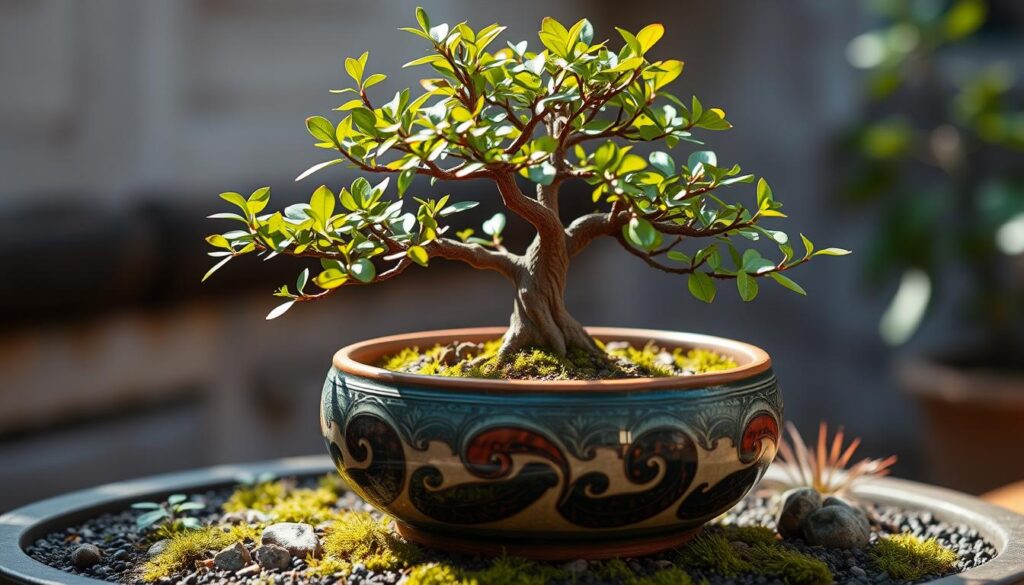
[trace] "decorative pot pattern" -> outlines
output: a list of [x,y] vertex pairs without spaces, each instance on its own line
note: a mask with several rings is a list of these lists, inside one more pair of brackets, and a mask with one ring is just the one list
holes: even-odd
[[770,367],[732,382],[706,387],[523,393],[434,388],[355,375],[333,368],[326,379],[322,400],[322,432],[335,465],[354,490],[374,505],[415,529],[462,538],[565,541],[642,538],[691,531],[731,507],[757,483],[775,455],[782,413],[782,397]]

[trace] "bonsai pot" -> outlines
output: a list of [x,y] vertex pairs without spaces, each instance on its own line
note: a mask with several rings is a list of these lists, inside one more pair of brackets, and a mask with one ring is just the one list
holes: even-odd
[[1024,427],[1024,376],[976,368],[961,367],[954,362],[923,358],[918,358],[901,363],[898,374],[902,387],[919,402],[925,416],[927,431],[927,454],[937,482],[956,489],[973,493],[981,493],[1024,478],[1024,464],[1019,453],[1020,432]]
[[477,554],[511,554],[543,559],[600,558],[646,554],[673,547],[691,539],[704,523],[731,508],[758,482],[775,456],[783,403],[767,352],[751,345],[718,337],[650,330],[595,328],[587,330],[597,339],[642,345],[652,341],[666,348],[707,348],[732,357],[739,366],[732,370],[686,376],[585,381],[537,381],[452,378],[391,372],[374,366],[382,357],[412,346],[423,348],[455,341],[479,342],[502,336],[500,327],[426,332],[374,339],[345,347],[335,355],[322,395],[321,430],[338,471],[360,496],[395,518],[400,532],[409,539],[430,547]]

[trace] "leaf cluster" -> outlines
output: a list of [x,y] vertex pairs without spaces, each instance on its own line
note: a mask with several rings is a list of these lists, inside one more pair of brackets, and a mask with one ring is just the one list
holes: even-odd
[[[280,316],[296,302],[317,299],[340,287],[384,281],[414,263],[425,267],[433,257],[460,259],[476,267],[499,267],[513,257],[502,245],[503,214],[496,214],[480,227],[456,230],[452,239],[443,220],[478,203],[417,197],[408,206],[405,197],[418,174],[434,181],[494,180],[505,206],[543,231],[553,222],[562,230],[556,203],[524,195],[515,184],[516,175],[554,193],[564,180],[581,180],[590,185],[592,202],[607,209],[593,215],[591,230],[564,228],[573,247],[584,247],[596,236],[612,236],[656,269],[688,275],[688,291],[708,303],[716,296],[715,279],[733,279],[743,300],[752,300],[758,293],[757,277],[767,277],[802,295],[804,289],[782,273],[816,256],[848,253],[838,248],[817,249],[802,235],[803,255],[796,253],[786,233],[760,226],[761,219],[785,217],[766,180],[742,172],[739,165],[720,163],[715,153],[702,147],[676,160],[660,149],[645,157],[634,152],[635,143],[659,143],[671,150],[681,143],[702,145],[693,132],[731,129],[723,109],[673,95],[667,88],[683,73],[683,61],[653,58],[652,51],[666,31],[656,22],[634,33],[617,27],[617,43],[599,39],[586,18],[568,26],[548,17],[542,21],[537,43],[498,40],[505,28],[497,23],[476,30],[467,23],[436,23],[419,7],[415,26],[400,29],[423,40],[426,53],[404,65],[427,70],[418,90],[406,87],[379,101],[374,94],[387,75],[370,71],[369,53],[345,59],[348,86],[331,91],[342,97],[337,121],[319,115],[308,118],[305,124],[317,147],[333,153],[298,176],[298,180],[339,163],[387,177],[375,185],[362,178],[336,191],[322,184],[306,203],[293,204],[280,212],[265,213],[270,189],[262,187],[246,197],[234,192],[220,195],[239,210],[210,216],[242,223],[240,229],[209,236],[213,256],[221,259],[206,276],[237,256],[256,252],[267,258],[282,254],[319,258],[320,268],[300,272],[293,289],[285,285],[275,293],[286,301],[267,317]],[[756,194],[749,203],[726,200],[723,188],[756,181]],[[776,258],[767,260],[754,244],[739,245],[735,237],[750,242],[767,242],[780,250]],[[676,248],[690,238],[709,242],[687,253]],[[391,175],[396,175],[397,198],[385,198]]]

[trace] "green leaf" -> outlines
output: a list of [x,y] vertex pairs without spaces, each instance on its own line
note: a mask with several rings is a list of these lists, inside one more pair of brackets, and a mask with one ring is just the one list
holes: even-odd
[[687,165],[692,171],[699,162],[704,165],[717,166],[717,158],[715,153],[711,151],[694,151],[688,158]]
[[673,81],[680,76],[684,68],[684,62],[676,60],[668,60],[659,63],[658,67],[661,71],[656,72],[653,79],[655,92]]
[[303,294],[303,290],[306,285],[308,281],[309,275],[309,269],[305,268],[298,276],[296,282],[296,289],[299,294]]
[[294,300],[290,300],[279,305],[269,312],[266,317],[266,320],[272,320],[279,317],[285,313],[294,305],[295,301]]
[[269,202],[270,196],[270,187],[262,187],[253,192],[247,200],[247,210],[253,215],[257,214],[264,209]]
[[349,270],[353,277],[363,283],[368,283],[373,281],[376,276],[376,270],[374,264],[369,260],[365,258],[360,258],[349,266]]
[[814,251],[814,245],[805,235],[801,233],[800,236],[805,249],[805,257],[810,257]]
[[407,249],[407,256],[413,261],[422,266],[427,267],[429,256],[426,250],[422,246],[414,245]]
[[813,255],[816,256],[842,256],[850,254],[852,251],[840,248],[831,247],[816,251]]
[[245,197],[238,193],[234,192],[226,192],[220,194],[219,197],[226,201],[235,205],[245,212],[247,216],[249,216],[248,203]]
[[545,17],[542,21],[539,37],[543,45],[553,54],[564,57],[566,56],[566,49],[569,39],[569,32],[563,25],[553,18],[549,17]]
[[357,84],[361,83],[363,74],[364,73],[363,64],[358,60],[350,57],[345,59],[345,69],[349,76],[353,78]]
[[632,154],[627,154],[623,159],[616,172],[620,175],[623,175],[642,170],[647,167],[647,162],[643,157]]
[[399,175],[397,183],[399,196],[403,196],[407,190],[416,174],[416,168],[410,168],[402,171]]
[[385,80],[386,80],[387,76],[383,74],[378,73],[370,75],[363,83],[362,87],[364,90],[373,86]]
[[694,297],[707,303],[711,303],[714,300],[716,293],[715,285],[710,276],[703,272],[695,272],[689,275],[688,284],[688,288],[690,292]]
[[348,275],[339,269],[335,268],[327,268],[318,274],[313,280],[316,285],[325,290],[336,288],[345,283],[348,279]]
[[430,22],[429,17],[425,10],[421,7],[417,7],[415,11],[416,20],[424,32],[430,30]]
[[306,119],[306,125],[309,132],[313,137],[323,142],[336,144],[335,135],[335,129],[333,124],[327,119],[321,116],[312,116]]
[[806,296],[806,291],[797,283],[783,274],[776,272],[768,274],[771,278],[784,287],[799,294]]
[[318,171],[323,169],[343,162],[343,159],[339,158],[324,162],[314,165],[296,177],[295,182],[300,181]]
[[479,203],[475,201],[461,201],[452,204],[444,208],[439,214],[440,216],[444,217],[476,207]]
[[223,266],[234,257],[232,256],[227,256],[216,264],[205,273],[200,282],[205,282],[211,275]]
[[499,236],[505,227],[507,221],[503,213],[497,213],[482,224],[482,228],[485,234],[493,236]]
[[541,185],[549,185],[554,181],[556,174],[556,170],[554,166],[547,162],[545,162],[540,165],[528,167],[527,171],[527,175],[530,180]]
[[746,249],[743,254],[740,269],[749,273],[758,274],[775,268],[775,264],[771,261],[762,257],[758,251],[753,249]]
[[643,218],[633,217],[624,230],[624,234],[629,242],[634,246],[640,249],[648,251],[652,250],[656,244],[658,235],[656,231],[650,222]]
[[310,208],[326,224],[332,216],[335,206],[335,197],[332,191],[325,185],[320,185],[314,192],[310,200]]
[[671,250],[667,252],[667,258],[674,261],[687,264],[691,264],[691,258],[686,254],[682,252],[675,250]]
[[131,509],[147,510],[151,510],[158,509],[162,506],[154,502],[139,502],[131,505]]
[[664,26],[658,23],[647,26],[637,33],[636,39],[640,46],[641,50],[641,55],[645,53],[657,43],[661,39],[664,34]]
[[161,509],[148,512],[139,516],[136,520],[136,525],[140,528],[147,528],[155,524],[161,520],[168,517],[168,512],[161,508]]
[[759,209],[767,209],[773,201],[773,194],[771,189],[766,180],[763,177],[758,180],[756,189],[757,199],[757,204]]
[[649,160],[652,166],[656,168],[661,174],[667,177],[675,175],[677,167],[675,162],[669,154],[659,151],[654,151],[649,156]]
[[754,299],[758,293],[759,286],[755,278],[745,272],[739,272],[736,276],[736,281],[737,289],[742,300],[748,302]]

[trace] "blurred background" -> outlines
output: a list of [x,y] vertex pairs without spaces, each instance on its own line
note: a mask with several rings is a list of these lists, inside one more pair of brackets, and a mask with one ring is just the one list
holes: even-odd
[[[342,345],[370,337],[425,329],[504,324],[511,309],[511,291],[500,276],[442,262],[372,287],[356,287],[267,323],[274,287],[294,279],[294,262],[234,262],[201,287],[199,280],[210,264],[202,237],[218,228],[204,216],[223,209],[216,193],[271,185],[277,206],[307,198],[314,184],[291,179],[320,159],[302,122],[307,115],[328,113],[341,102],[327,91],[343,83],[343,58],[370,49],[369,69],[390,75],[375,91],[384,96],[416,82],[416,72],[399,67],[423,52],[419,39],[394,30],[413,21],[414,2],[223,0],[140,1],[0,0],[0,510],[74,488],[162,471],[323,451],[317,420],[318,396],[332,353]],[[895,474],[981,492],[1024,477],[1015,435],[1024,427],[1024,297],[1024,92],[1015,80],[1024,72],[1024,5],[1014,0],[897,0],[866,2],[724,0],[718,2],[581,0],[500,2],[421,0],[435,21],[508,24],[504,38],[535,40],[541,17],[592,20],[598,37],[617,38],[613,25],[635,30],[657,20],[669,30],[653,55],[688,62],[674,93],[724,108],[736,129],[706,137],[721,158],[768,177],[790,216],[789,227],[857,253],[802,269],[795,276],[810,294],[805,298],[768,285],[754,304],[724,293],[709,307],[689,297],[684,280],[650,270],[610,241],[593,246],[571,267],[568,306],[582,323],[695,331],[744,339],[770,351],[786,395],[786,416],[812,439],[822,419],[863,439],[863,456],[899,455]],[[483,206],[459,219],[473,226],[497,210],[497,199],[476,183],[431,187],[424,181],[418,189],[481,199]],[[351,182],[352,173],[335,167],[316,178],[338,184]],[[508,240],[525,242],[526,227],[512,222]],[[589,211],[589,193],[581,186],[576,211]]]

